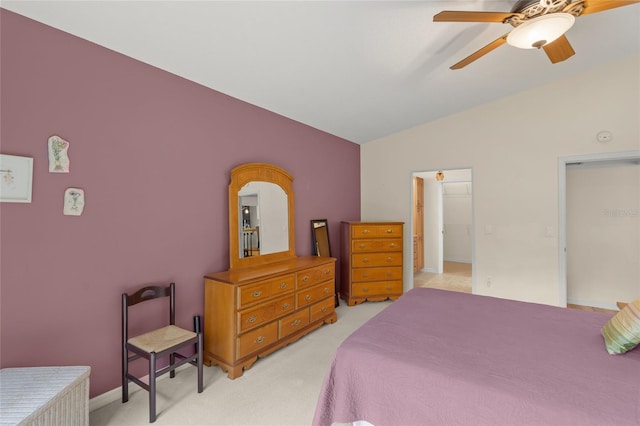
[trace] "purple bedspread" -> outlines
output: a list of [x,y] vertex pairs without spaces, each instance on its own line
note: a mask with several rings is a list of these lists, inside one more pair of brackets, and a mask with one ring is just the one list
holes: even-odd
[[608,355],[599,331],[611,315],[432,289],[418,288],[408,292],[357,330],[340,345],[324,380],[313,421],[314,425],[366,421],[378,426],[393,425],[640,425],[640,348],[621,355]]

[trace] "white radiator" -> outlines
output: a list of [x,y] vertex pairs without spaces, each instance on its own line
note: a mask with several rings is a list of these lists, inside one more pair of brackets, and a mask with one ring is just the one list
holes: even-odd
[[8,368],[0,370],[0,425],[56,425],[85,426],[89,424],[89,383],[90,367],[84,366],[71,366],[69,367],[40,367]]

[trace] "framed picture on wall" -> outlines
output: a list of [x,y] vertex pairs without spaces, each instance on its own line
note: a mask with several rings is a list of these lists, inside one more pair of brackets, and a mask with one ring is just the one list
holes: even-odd
[[0,202],[30,203],[32,198],[33,164],[33,158],[0,154]]

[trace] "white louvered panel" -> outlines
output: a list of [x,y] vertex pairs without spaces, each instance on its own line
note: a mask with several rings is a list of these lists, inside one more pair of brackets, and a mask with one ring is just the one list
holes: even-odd
[[71,367],[40,367],[8,368],[0,370],[0,422],[1,426],[10,425],[46,425],[61,424],[75,426],[89,425],[89,381],[90,367],[82,366]]

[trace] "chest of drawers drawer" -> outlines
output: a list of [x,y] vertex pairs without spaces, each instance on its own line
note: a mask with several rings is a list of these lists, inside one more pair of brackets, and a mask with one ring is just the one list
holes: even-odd
[[333,282],[327,282],[322,284],[312,287],[304,289],[298,292],[296,296],[297,308],[301,308],[312,304],[326,297],[333,295]]
[[391,239],[379,239],[375,240],[367,239],[363,239],[353,240],[352,245],[352,249],[353,253],[382,252],[402,252],[402,239],[393,238]]
[[327,298],[317,303],[312,305],[310,309],[310,318],[312,322],[316,320],[327,316],[335,311],[335,305],[334,298]]
[[278,321],[279,337],[282,338],[290,335],[302,329],[308,325],[310,321],[309,309],[304,309],[294,313],[283,318]]
[[378,281],[380,282],[356,283],[353,284],[353,294],[356,296],[364,297],[380,295],[396,295],[402,293],[402,281]]
[[351,228],[351,235],[353,239],[369,238],[402,238],[403,234],[403,224],[389,224],[385,225],[379,224],[354,224]]
[[389,280],[402,280],[402,275],[403,271],[401,266],[397,266],[393,267],[384,267],[362,268],[354,268],[352,274],[352,282]]
[[237,337],[237,350],[239,357],[243,357],[255,352],[260,351],[278,340],[278,333],[277,322],[272,322],[262,327],[248,332]]
[[263,324],[276,318],[278,318],[293,312],[295,307],[295,298],[293,294],[280,298],[274,301],[259,305],[255,307],[246,309],[238,312],[238,333],[258,327]]
[[356,254],[353,255],[353,261],[352,265],[354,268],[363,267],[395,266],[402,266],[402,253],[392,252],[394,253],[378,253]]
[[263,301],[275,296],[294,291],[294,287],[295,278],[294,274],[290,274],[278,278],[261,281],[257,283],[237,288],[239,295],[238,300],[239,304],[238,309],[240,309]]
[[312,268],[296,273],[296,285],[298,289],[307,287],[312,286],[318,283],[329,280],[334,280],[335,276],[335,266],[333,263],[318,267]]

